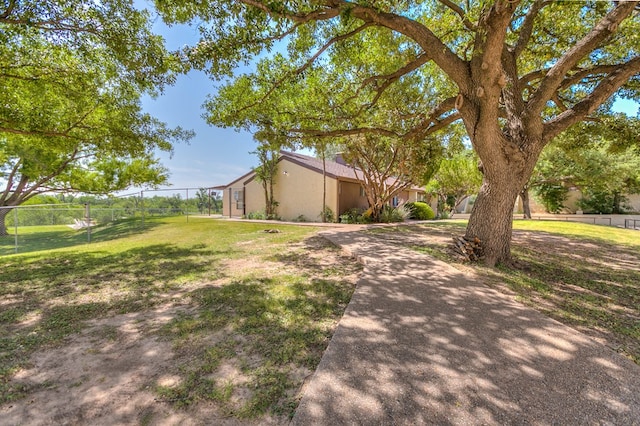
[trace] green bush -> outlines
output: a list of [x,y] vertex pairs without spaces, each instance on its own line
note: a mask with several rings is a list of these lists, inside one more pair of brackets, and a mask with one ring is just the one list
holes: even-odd
[[280,218],[276,215],[268,215],[262,210],[259,211],[251,212],[246,215],[246,219],[257,220],[280,220]]
[[[335,222],[335,215],[333,211],[329,206],[325,206],[324,210],[325,220],[327,223],[331,223]],[[322,212],[319,216],[320,219],[322,219]]]
[[564,202],[567,199],[568,189],[561,184],[549,183],[539,185],[536,189],[537,196],[538,196],[548,213],[559,213],[564,207]]
[[626,202],[629,200],[623,195],[618,193],[585,189],[583,192],[583,198],[578,201],[578,205],[585,213],[598,214],[622,214],[626,212]]
[[366,211],[356,208],[352,208],[339,216],[340,223],[357,224],[362,224],[371,222],[370,216],[366,215]]
[[427,203],[421,202],[412,202],[405,204],[406,208],[410,211],[410,218],[420,220],[431,220],[435,218],[435,214],[433,210]]

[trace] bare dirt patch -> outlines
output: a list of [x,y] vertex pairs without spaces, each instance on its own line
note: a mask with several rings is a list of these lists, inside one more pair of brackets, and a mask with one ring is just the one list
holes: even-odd
[[[0,405],[0,424],[50,425],[81,424],[119,425],[123,424],[202,425],[276,425],[289,423],[288,413],[269,413],[255,417],[238,417],[216,403],[215,399],[197,398],[185,404],[158,394],[158,388],[176,388],[185,382],[181,369],[193,361],[198,362],[204,348],[209,351],[224,340],[237,342],[235,358],[221,358],[220,364],[203,378],[234,388],[226,405],[239,406],[256,395],[255,383],[244,370],[262,362],[264,357],[251,353],[241,354],[246,338],[230,326],[192,338],[187,336],[182,344],[177,344],[173,337],[167,335],[167,328],[182,318],[202,318],[203,306],[197,293],[220,289],[226,284],[224,279],[209,281],[200,280],[188,283],[179,291],[171,291],[160,296],[159,302],[141,311],[84,321],[80,331],[69,335],[61,342],[31,353],[23,368],[15,372],[10,379],[12,388],[21,390],[21,396]],[[265,276],[284,271],[310,276],[312,281],[329,275],[342,281],[354,285],[359,268],[353,266],[355,260],[345,257],[321,237],[311,237],[286,249],[271,258],[249,257],[222,262],[225,270],[242,274],[259,273]],[[289,387],[286,394],[293,399],[298,398],[303,382],[314,371],[303,365],[294,365],[286,372]],[[324,347],[310,348],[320,353],[314,356],[318,359]]]
[[170,418],[175,415],[154,401],[154,396],[149,390],[154,380],[162,377],[162,372],[170,363],[173,356],[170,344],[160,340],[151,332],[172,318],[181,307],[164,306],[150,312],[121,315],[89,322],[82,332],[69,338],[63,346],[36,353],[30,359],[31,368],[20,370],[13,379],[28,391],[27,397],[2,407],[2,415],[8,424],[74,424],[88,422],[106,424],[138,423],[148,416]]

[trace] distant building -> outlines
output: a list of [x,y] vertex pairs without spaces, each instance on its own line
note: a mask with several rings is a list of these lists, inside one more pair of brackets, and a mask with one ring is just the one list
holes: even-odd
[[[274,198],[278,202],[277,213],[284,220],[296,220],[302,217],[309,221],[320,221],[323,204],[323,165],[321,159],[281,150],[278,162],[278,171],[274,183]],[[326,204],[334,213],[336,218],[347,211],[354,208],[366,209],[369,207],[361,182],[357,179],[354,167],[347,164],[339,156],[338,161],[325,160],[326,180]],[[255,173],[251,171],[226,185],[216,187],[212,189],[223,190],[223,216],[239,217],[266,210],[263,186],[256,178]],[[424,200],[424,188],[412,187],[395,195],[393,202],[396,205],[404,202]]]

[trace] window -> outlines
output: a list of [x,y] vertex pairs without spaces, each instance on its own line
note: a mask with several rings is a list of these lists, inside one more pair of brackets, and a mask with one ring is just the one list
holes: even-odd
[[399,204],[399,198],[398,196],[394,196],[392,200],[392,205],[393,207],[397,207]]

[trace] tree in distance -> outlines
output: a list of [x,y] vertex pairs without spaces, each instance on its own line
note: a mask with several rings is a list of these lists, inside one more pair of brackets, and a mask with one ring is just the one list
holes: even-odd
[[620,113],[599,118],[595,121],[581,123],[562,133],[544,150],[534,172],[529,185],[537,194],[549,212],[554,213],[561,211],[563,207],[570,187],[580,189],[583,198],[578,201],[578,207],[588,213],[616,214],[625,213],[626,195],[640,193],[640,120]]
[[155,155],[156,149],[171,152],[175,142],[188,140],[193,134],[178,127],[173,129],[142,111],[140,100],[143,94],[156,95],[182,71],[179,58],[165,50],[163,39],[151,33],[148,14],[135,9],[129,1],[113,1],[97,2],[77,0],[20,1],[10,0],[0,8],[0,186],[0,235],[6,234],[5,217],[10,207],[17,206],[38,194],[71,191],[95,194],[105,194],[132,186],[156,186],[167,182],[168,170],[159,163]]
[[482,183],[482,176],[478,168],[478,162],[472,151],[462,151],[442,160],[437,171],[426,187],[427,193],[435,194],[437,198],[438,212],[439,217],[443,213],[452,214],[459,205],[468,197],[477,193]]
[[[167,23],[203,21],[203,40],[185,51],[194,67],[207,68],[214,78],[230,76],[235,68],[268,51],[270,70],[259,64],[255,72],[238,78],[234,85],[238,92],[249,88],[247,99],[233,106],[240,115],[252,115],[251,110],[269,111],[276,127],[287,130],[292,137],[330,137],[372,134],[401,138],[410,143],[418,143],[456,120],[461,120],[480,162],[483,181],[466,230],[466,237],[481,239],[486,264],[509,263],[513,208],[517,196],[528,183],[542,149],[565,129],[588,118],[600,108],[607,109],[611,96],[638,99],[640,63],[640,22],[637,18],[639,1],[611,2],[593,1],[573,2],[502,0],[463,1],[449,0],[427,0],[419,2],[357,1],[330,0],[277,2],[254,0],[201,1],[166,0],[156,2]],[[334,80],[318,78],[319,67]],[[252,120],[239,120],[228,124],[241,127]],[[302,82],[306,89],[301,93],[290,92]],[[259,79],[265,84],[254,86]]]

